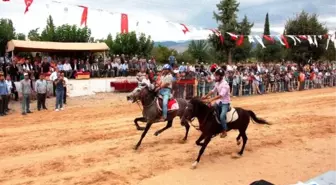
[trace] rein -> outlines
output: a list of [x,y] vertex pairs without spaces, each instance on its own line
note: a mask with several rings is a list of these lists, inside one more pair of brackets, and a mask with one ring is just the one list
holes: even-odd
[[[190,124],[197,130],[200,130],[200,126],[197,127],[197,126],[192,123],[195,119],[196,118],[194,118],[190,120]],[[209,111],[206,115],[202,122],[201,121],[200,125],[203,125],[206,121],[211,111]]]

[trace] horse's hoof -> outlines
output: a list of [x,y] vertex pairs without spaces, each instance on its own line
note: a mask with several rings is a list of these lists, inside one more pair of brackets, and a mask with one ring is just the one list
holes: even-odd
[[134,149],[135,150],[137,150],[139,146],[138,145],[134,146],[133,150]]
[[157,136],[159,135],[159,132],[155,132],[154,135]]
[[239,141],[237,141],[237,145],[240,145],[242,143]]
[[241,158],[243,156],[238,153],[232,153],[231,157],[235,159]]
[[196,161],[192,164],[191,169],[196,169],[197,167],[198,162]]

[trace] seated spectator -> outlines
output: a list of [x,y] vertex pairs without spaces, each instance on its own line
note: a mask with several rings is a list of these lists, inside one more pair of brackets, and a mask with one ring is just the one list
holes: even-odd
[[57,65],[57,67],[59,71],[63,71],[63,65],[61,61],[59,61]]
[[128,76],[128,64],[126,60],[121,66],[121,70],[122,76]]
[[68,60],[67,59],[63,65],[63,70],[65,74],[66,77],[69,78],[72,76],[72,71],[73,73],[72,68]]
[[91,77],[99,77],[99,68],[97,63],[93,63],[91,66]]

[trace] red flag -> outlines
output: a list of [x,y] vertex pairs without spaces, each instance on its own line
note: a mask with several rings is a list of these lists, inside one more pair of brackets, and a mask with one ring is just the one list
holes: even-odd
[[190,32],[188,28],[185,24],[180,23],[181,26],[182,24],[183,28],[182,30],[185,35],[187,33],[185,32]]
[[33,0],[24,0],[26,7],[24,14],[27,12],[28,12],[29,8],[33,2]]
[[298,35],[298,36],[300,39],[307,40],[307,36],[305,35]]
[[330,37],[328,36],[330,35],[326,34],[322,36],[327,39]]
[[274,43],[274,38],[273,40],[272,36],[268,35],[263,35],[264,38],[269,41],[273,43]]
[[215,29],[209,29],[220,38],[221,44],[225,43],[224,42],[224,38],[219,30]]
[[239,46],[243,44],[244,40],[244,35],[240,35],[239,38],[239,40],[237,40],[236,45]]
[[283,35],[281,35],[281,38],[284,43],[286,48],[289,48],[289,45],[287,40],[285,36]]
[[238,35],[233,34],[229,32],[227,32],[231,37],[232,40],[237,40],[238,39]]
[[121,15],[121,33],[123,34],[127,34],[128,32],[128,15],[123,13]]
[[84,23],[85,26],[87,26],[87,22],[88,12],[88,7],[84,6],[78,6],[84,9],[83,10],[81,18],[81,27]]
[[11,0],[2,0],[5,2],[9,2]]

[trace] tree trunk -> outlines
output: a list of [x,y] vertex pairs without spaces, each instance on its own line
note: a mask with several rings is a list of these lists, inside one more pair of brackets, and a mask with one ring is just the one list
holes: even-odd
[[228,64],[231,64],[232,60],[232,51],[230,48],[228,51],[228,57],[227,55],[228,60]]

